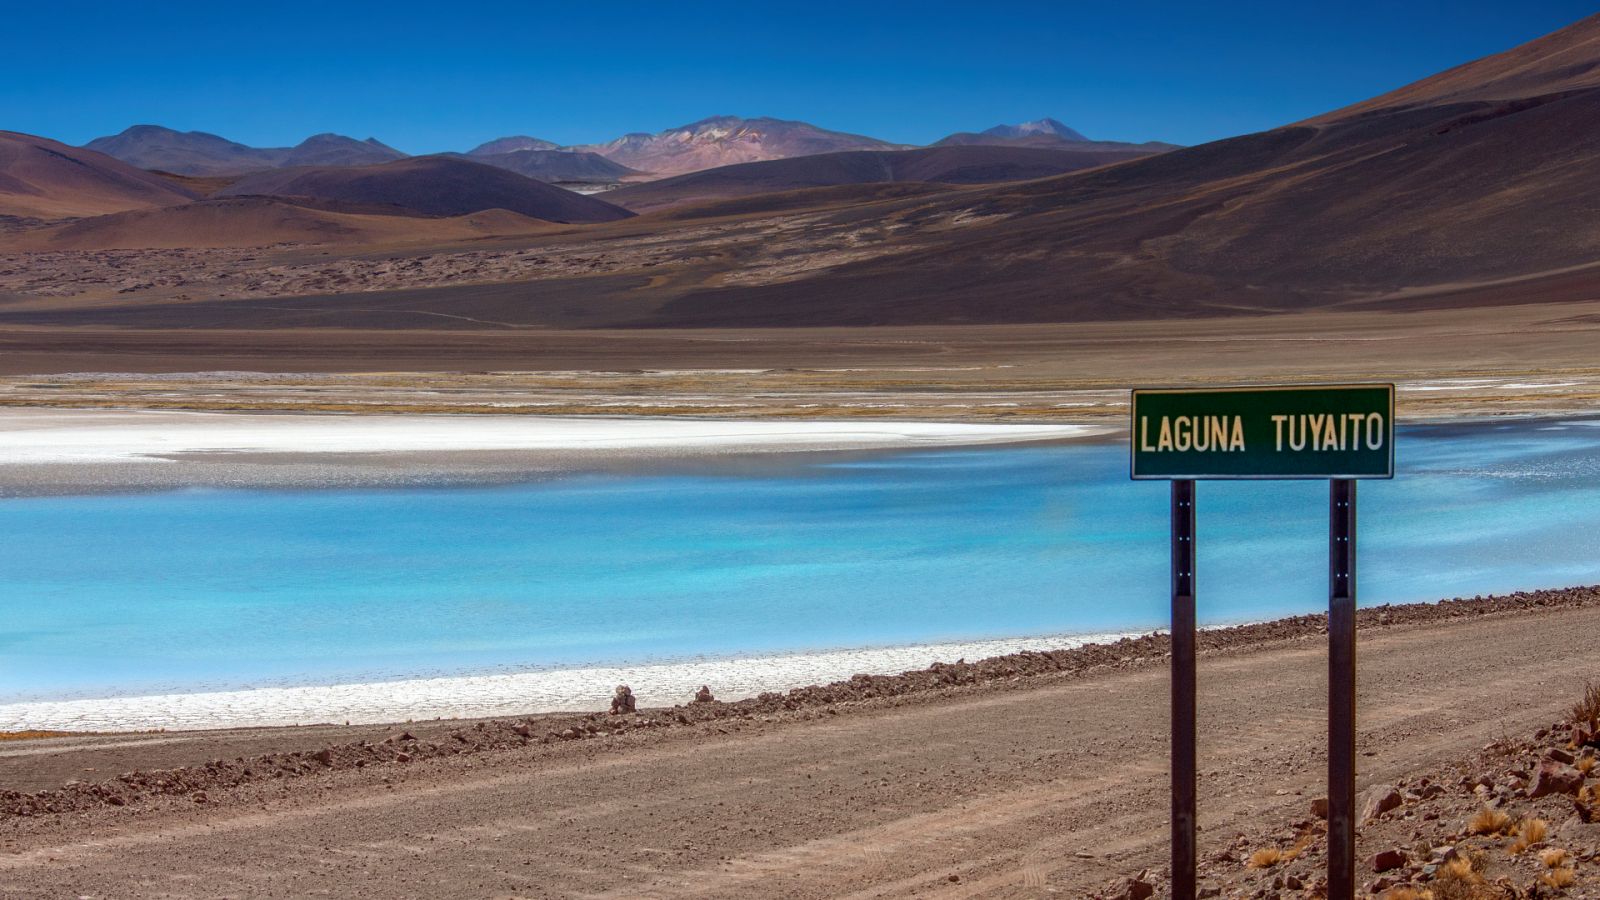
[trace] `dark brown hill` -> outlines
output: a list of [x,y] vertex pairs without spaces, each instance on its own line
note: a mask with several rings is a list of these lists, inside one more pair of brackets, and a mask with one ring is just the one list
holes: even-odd
[[621,188],[606,193],[606,200],[640,213],[717,200],[841,185],[908,182],[958,184],[980,184],[1041,178],[1146,156],[1149,151],[1114,149],[1076,150],[1076,144],[1059,148],[980,146],[949,146],[896,151],[853,151],[732,165]]
[[[1600,264],[1600,169],[1594,165],[1594,135],[1600,132],[1600,87],[1581,87],[1600,62],[1592,18],[1547,38],[1395,92],[1382,105],[1366,104],[1304,124],[1175,151],[1089,172],[874,207],[871,214],[896,228],[871,250],[857,245],[853,258],[770,283],[691,292],[666,304],[652,321],[675,325],[762,325],[1057,321],[1222,314],[1360,304],[1415,305],[1425,295],[1449,292],[1453,303],[1490,303],[1513,294],[1510,283]],[[858,208],[810,226],[820,242],[829,234],[861,230],[864,212]],[[1561,282],[1569,300],[1600,294],[1600,280],[1570,279]]]
[[633,215],[627,210],[498,168],[476,162],[446,157],[410,158],[374,166],[352,167],[320,167],[273,170],[246,177],[218,192],[217,197],[257,195],[284,197],[301,197],[369,204],[387,204],[431,216],[456,216],[491,209],[502,209],[550,222],[579,223],[612,221]]
[[52,140],[14,132],[0,131],[0,216],[53,219],[183,203],[194,198],[194,193],[162,178],[95,151],[72,147]]
[[496,153],[474,151],[469,154],[439,154],[443,156],[463,158],[504,169],[547,183],[573,182],[602,183],[614,183],[623,178],[641,173],[594,153],[548,149],[519,149]]

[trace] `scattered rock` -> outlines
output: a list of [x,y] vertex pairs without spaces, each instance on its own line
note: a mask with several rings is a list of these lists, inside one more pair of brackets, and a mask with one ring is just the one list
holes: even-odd
[[1316,818],[1321,819],[1326,819],[1328,815],[1328,799],[1325,797],[1317,797],[1312,800],[1310,804],[1311,815]]
[[1381,873],[1400,868],[1406,864],[1408,857],[1404,851],[1397,848],[1392,848],[1375,854],[1372,860],[1373,871]]
[[1154,886],[1147,881],[1148,871],[1145,870],[1129,880],[1123,890],[1119,895],[1120,900],[1147,900],[1154,896]]
[[1401,805],[1403,801],[1401,794],[1391,785],[1380,785],[1372,788],[1362,794],[1358,802],[1359,809],[1361,810],[1359,820],[1363,822],[1373,819]]
[[1564,764],[1571,764],[1576,760],[1573,754],[1561,748],[1555,747],[1551,747],[1545,751],[1545,758],[1551,760]]
[[1528,794],[1531,799],[1554,794],[1563,794],[1576,795],[1583,784],[1584,776],[1577,769],[1549,758],[1541,763]]

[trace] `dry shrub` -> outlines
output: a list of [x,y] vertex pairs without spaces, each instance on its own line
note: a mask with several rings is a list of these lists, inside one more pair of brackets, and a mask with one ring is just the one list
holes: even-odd
[[1246,864],[1248,868],[1263,869],[1269,868],[1285,860],[1282,851],[1274,847],[1258,849],[1252,854]]
[[1431,888],[1432,900],[1510,900],[1521,895],[1501,884],[1489,882],[1484,873],[1488,863],[1488,854],[1480,851],[1465,857],[1456,857],[1439,868]]
[[1282,851],[1279,856],[1279,862],[1286,863],[1298,858],[1303,851],[1314,841],[1314,836],[1308,833],[1302,835],[1295,843],[1292,847]]
[[0,731],[0,741],[17,741],[70,736],[72,732],[48,730],[26,730],[24,731]]
[[1544,819],[1531,818],[1523,821],[1521,829],[1521,838],[1526,844],[1531,845],[1543,842],[1547,836],[1548,824]]
[[1559,848],[1550,848],[1540,852],[1539,857],[1541,861],[1547,868],[1554,869],[1560,867],[1565,861],[1567,857],[1567,851]]
[[1486,882],[1478,867],[1474,867],[1474,858],[1459,856],[1448,861],[1436,871],[1433,889],[1437,900],[1475,900],[1482,895]]
[[1573,885],[1576,881],[1576,872],[1571,868],[1557,868],[1541,874],[1537,879],[1539,883],[1556,890],[1563,890]]
[[1380,895],[1380,900],[1433,900],[1433,895],[1431,891],[1417,889],[1410,886],[1400,886],[1389,889]]
[[1575,764],[1576,767],[1581,774],[1588,775],[1593,770],[1596,764],[1596,757],[1587,755],[1578,759]]
[[1580,787],[1579,791],[1576,797],[1577,802],[1586,805],[1594,799],[1593,791],[1590,785],[1586,783]]
[[1482,835],[1502,833],[1512,826],[1512,818],[1504,812],[1484,807],[1468,821],[1468,832],[1475,835]]
[[1520,828],[1520,834],[1508,849],[1512,855],[1520,855],[1532,846],[1543,842],[1547,834],[1547,824],[1544,819],[1530,818],[1522,821]]
[[1573,724],[1588,725],[1592,730],[1600,719],[1600,683],[1592,682],[1586,682],[1583,698],[1574,704],[1569,713]]

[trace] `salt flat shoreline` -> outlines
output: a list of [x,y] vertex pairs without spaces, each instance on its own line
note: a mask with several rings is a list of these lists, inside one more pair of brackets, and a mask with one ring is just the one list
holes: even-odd
[[1144,630],[974,640],[603,665],[578,666],[483,674],[463,674],[348,683],[324,684],[0,703],[0,733],[32,731],[119,732],[170,731],[336,724],[358,725],[438,719],[467,719],[533,714],[585,712],[607,704],[613,685],[627,682],[643,706],[668,706],[689,700],[701,685],[712,685],[719,698],[732,701],[778,691],[848,679],[858,674],[893,675],[942,662],[985,659],[1022,652],[1048,652],[1142,636]]
[[0,495],[18,496],[200,487],[336,487],[442,485],[523,481],[570,472],[677,465],[734,457],[765,458],[788,454],[850,453],[1108,439],[1119,428],[1092,424],[1010,424],[906,421],[734,420],[652,417],[397,414],[353,415],[41,409],[0,410]]
[[[523,483],[578,473],[703,471],[735,461],[778,463],[801,456],[809,460],[932,449],[1079,443],[1113,443],[1124,439],[1125,421],[1068,421],[1047,424],[917,420],[731,419],[656,416],[394,413],[309,413],[40,408],[0,408],[0,498],[171,490],[187,488],[284,489],[439,487]],[[1464,412],[1400,426],[1435,428],[1539,427],[1556,422],[1600,423],[1592,414],[1475,415]]]

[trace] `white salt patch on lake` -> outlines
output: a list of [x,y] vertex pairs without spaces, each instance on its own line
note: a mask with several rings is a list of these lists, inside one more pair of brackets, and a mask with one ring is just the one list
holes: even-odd
[[19,410],[0,413],[0,464],[168,462],[159,457],[191,453],[363,453],[386,452],[634,450],[685,452],[831,450],[1004,443],[1068,438],[1112,432],[1107,426],[833,421],[740,421],[642,417],[600,417],[385,415],[341,416],[73,410]]
[[747,658],[707,658],[626,666],[602,666],[352,684],[262,688],[243,690],[0,704],[0,732],[28,730],[108,731],[176,730],[332,723],[368,724],[417,720],[523,715],[542,712],[591,712],[605,709],[616,684],[628,683],[644,708],[688,702],[703,683],[721,700],[737,700],[762,693],[844,680],[856,674],[893,674],[925,668],[935,662],[972,661],[1027,650],[1058,650],[1138,636],[1133,632],[985,640],[892,647],[848,649]]

